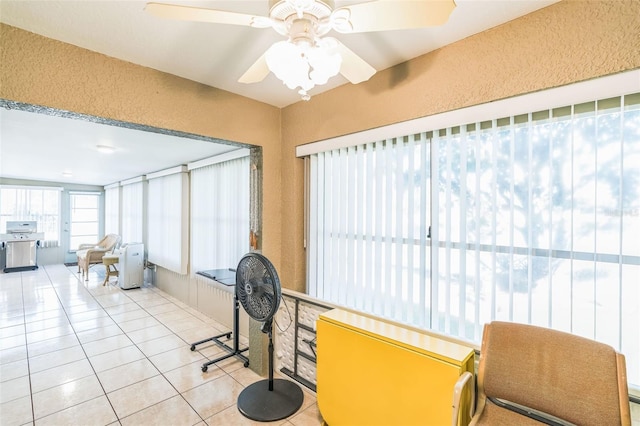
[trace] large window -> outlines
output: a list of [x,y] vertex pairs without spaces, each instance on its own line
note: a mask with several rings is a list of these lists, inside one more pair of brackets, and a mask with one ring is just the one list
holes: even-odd
[[235,268],[242,256],[249,251],[249,228],[250,222],[249,191],[250,183],[249,158],[245,149],[240,151],[216,157],[207,162],[191,164],[191,207],[192,273],[201,270]]
[[41,243],[46,247],[57,247],[60,243],[60,204],[62,188],[22,187],[24,186],[0,186],[0,233],[6,232],[6,225],[7,221],[24,220],[37,221],[38,232],[43,232],[45,240]]
[[83,243],[96,243],[99,239],[99,207],[100,193],[78,193],[70,192],[70,250],[77,250],[78,246]]
[[451,127],[316,153],[310,156],[309,203],[308,293],[329,301],[479,343],[483,324],[495,319],[542,325],[591,338],[610,344],[626,355],[629,383],[640,386],[640,239],[640,108],[640,93]]

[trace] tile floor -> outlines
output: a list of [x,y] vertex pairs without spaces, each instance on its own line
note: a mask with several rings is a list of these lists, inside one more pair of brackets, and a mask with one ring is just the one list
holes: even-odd
[[[30,272],[0,273],[0,425],[118,425],[251,425],[264,423],[254,422],[241,415],[236,406],[237,397],[244,387],[262,378],[246,367],[235,357],[210,366],[205,374],[200,371],[201,364],[222,354],[223,350],[215,344],[204,344],[191,351],[190,343],[228,331],[219,324],[154,287],[122,291],[113,280],[105,287],[94,266],[86,284],[79,280],[76,267],[49,265]],[[273,424],[292,426],[318,425],[322,423],[313,392],[302,386],[305,398],[301,409],[291,417]]]

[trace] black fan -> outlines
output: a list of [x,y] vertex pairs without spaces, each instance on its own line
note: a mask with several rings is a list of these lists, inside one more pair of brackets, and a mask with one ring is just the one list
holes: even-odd
[[236,272],[236,296],[247,313],[253,319],[262,323],[261,331],[268,334],[269,340],[269,378],[254,383],[244,389],[239,395],[237,405],[240,412],[250,419],[264,422],[280,420],[293,414],[301,407],[303,400],[303,393],[298,385],[288,380],[273,378],[273,349],[272,328],[273,318],[278,309],[281,296],[281,287],[279,279],[274,267],[266,257],[256,253],[248,253],[240,260]]

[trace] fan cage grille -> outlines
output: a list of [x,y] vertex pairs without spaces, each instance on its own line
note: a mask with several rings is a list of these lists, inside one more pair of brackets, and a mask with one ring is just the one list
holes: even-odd
[[242,258],[239,263],[236,272],[236,293],[239,301],[249,316],[257,321],[263,322],[270,321],[278,310],[281,297],[281,288],[279,278],[275,269],[269,260],[265,257],[256,253],[249,253]]

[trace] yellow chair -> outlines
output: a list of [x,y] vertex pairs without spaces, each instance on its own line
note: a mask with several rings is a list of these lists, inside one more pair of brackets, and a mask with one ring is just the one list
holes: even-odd
[[116,234],[108,234],[97,243],[89,244],[80,244],[76,252],[78,265],[78,272],[81,272],[84,279],[88,281],[88,272],[91,265],[102,263],[102,257],[108,252],[113,250],[120,240],[120,236]]
[[478,393],[477,408],[470,425],[513,425],[542,424],[537,420],[556,422],[560,424],[577,424],[586,426],[615,425],[631,425],[630,409],[624,356],[605,344],[563,332],[535,326],[504,322],[491,322],[484,327],[477,379]]

